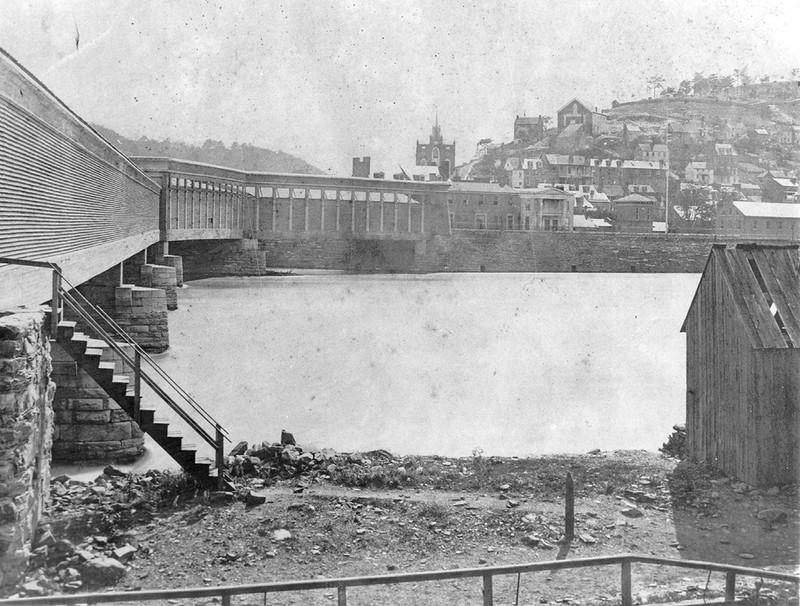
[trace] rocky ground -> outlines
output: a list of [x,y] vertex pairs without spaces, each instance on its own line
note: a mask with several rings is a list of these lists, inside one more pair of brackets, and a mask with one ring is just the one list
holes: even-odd
[[[266,444],[250,448],[240,443],[227,460],[237,490],[235,494],[200,492],[187,477],[153,472],[141,476],[125,475],[110,467],[90,484],[59,476],[52,481],[52,502],[27,575],[16,595],[227,585],[496,565],[634,552],[681,559],[699,559],[796,572],[799,553],[797,486],[760,491],[662,454],[639,451],[595,452],[582,455],[525,459],[485,457],[477,451],[472,458],[398,457],[384,451],[344,454],[327,450],[308,452],[294,445]],[[578,569],[521,576],[518,603],[600,604],[619,600],[619,568]],[[719,596],[725,578],[720,574],[707,575],[677,568],[634,565],[634,594],[640,603]],[[480,581],[467,579],[448,582],[398,585],[350,590],[349,603],[436,604],[480,603]],[[740,579],[739,594],[765,602],[797,603],[796,592],[784,585]],[[336,599],[333,590],[269,596],[268,604],[328,604]],[[573,477],[575,497],[575,539],[564,540],[564,489],[567,472]],[[517,599],[517,576],[495,579],[495,604],[513,604]],[[235,598],[233,604],[265,604],[261,595]],[[212,599],[181,603],[213,604]]]

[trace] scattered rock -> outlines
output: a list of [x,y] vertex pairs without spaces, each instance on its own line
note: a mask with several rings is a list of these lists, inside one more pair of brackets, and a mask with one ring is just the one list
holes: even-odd
[[509,490],[511,488],[509,484],[503,484],[498,487],[498,489],[501,491],[505,492]]
[[82,578],[88,583],[92,585],[110,585],[116,583],[124,576],[126,569],[122,563],[112,558],[100,556],[87,561],[82,565],[81,572]]
[[126,477],[128,474],[110,465],[103,469],[103,474],[111,478],[115,478]]
[[740,552],[739,557],[743,559],[750,560],[755,559],[755,555],[748,553],[741,553]]
[[519,506],[520,502],[516,500],[510,498],[507,502],[507,507],[510,508],[515,508]]
[[281,445],[296,445],[295,437],[290,433],[284,430],[281,430]]
[[247,494],[245,501],[246,506],[250,507],[262,505],[266,502],[266,495],[262,494],[258,494],[250,490]]
[[133,556],[136,553],[137,549],[129,544],[127,544],[122,547],[115,549],[112,553],[113,557],[123,563],[128,562]]
[[240,441],[237,445],[233,447],[228,456],[233,457],[243,455],[247,452],[248,448],[248,442],[244,441]]
[[287,529],[281,528],[280,529],[276,529],[273,533],[272,539],[277,542],[285,541],[292,538],[292,534]]
[[598,540],[591,535],[587,533],[583,533],[585,534],[580,534],[578,538],[582,542],[586,544],[595,544]]
[[786,520],[787,515],[784,510],[775,508],[771,508],[769,509],[765,509],[758,512],[757,517],[758,519],[766,521],[771,524]]
[[644,516],[644,513],[639,509],[635,507],[630,508],[622,509],[621,514],[624,516],[631,518],[639,518]]
[[235,501],[237,499],[233,493],[221,491],[214,491],[209,494],[209,502],[212,504],[229,504]]

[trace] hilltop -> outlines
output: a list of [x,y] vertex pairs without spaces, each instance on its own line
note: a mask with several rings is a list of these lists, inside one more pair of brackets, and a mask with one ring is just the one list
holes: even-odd
[[100,134],[128,156],[146,156],[169,157],[233,168],[246,171],[309,174],[322,174],[321,170],[301,159],[281,151],[275,151],[248,144],[233,143],[229,148],[222,142],[208,139],[200,146],[177,141],[150,139],[144,136],[137,140],[130,139],[109,128],[99,125],[92,125]]

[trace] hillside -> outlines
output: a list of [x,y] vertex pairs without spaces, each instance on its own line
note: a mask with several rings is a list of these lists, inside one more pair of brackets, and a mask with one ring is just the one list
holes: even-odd
[[738,101],[730,101],[698,97],[664,97],[619,104],[606,112],[611,119],[639,120],[654,123],[670,120],[680,120],[685,121],[702,119],[709,124],[724,122],[729,124],[742,123],[748,128],[768,128],[776,123],[800,123],[800,100],[750,103]]
[[247,144],[233,143],[229,149],[224,143],[208,139],[200,146],[168,140],[160,141],[143,137],[137,140],[127,138],[111,129],[98,125],[92,125],[100,134],[128,156],[149,156],[170,157],[228,167],[247,171],[310,174],[322,174],[321,170],[301,159],[281,151],[276,152],[265,148]]

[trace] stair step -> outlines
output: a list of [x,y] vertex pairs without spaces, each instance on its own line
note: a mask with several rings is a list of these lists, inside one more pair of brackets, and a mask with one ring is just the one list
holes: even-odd
[[89,338],[87,342],[87,347],[95,349],[106,349],[108,346],[105,341],[99,339]]
[[[120,385],[124,384],[126,387],[127,392],[127,387],[129,383],[129,378],[127,375],[119,374],[114,374],[112,378],[112,382]],[[112,362],[110,364],[113,369],[116,365]],[[100,362],[104,365],[105,363]]]
[[98,370],[109,370],[114,371],[115,369],[115,364],[112,362],[99,362],[97,365]]
[[72,321],[67,321],[63,320],[58,323],[57,332],[56,336],[57,340],[67,341],[71,339],[75,331],[76,326],[76,322]]
[[95,358],[98,360],[101,358],[103,351],[98,348],[87,348],[82,355]]

